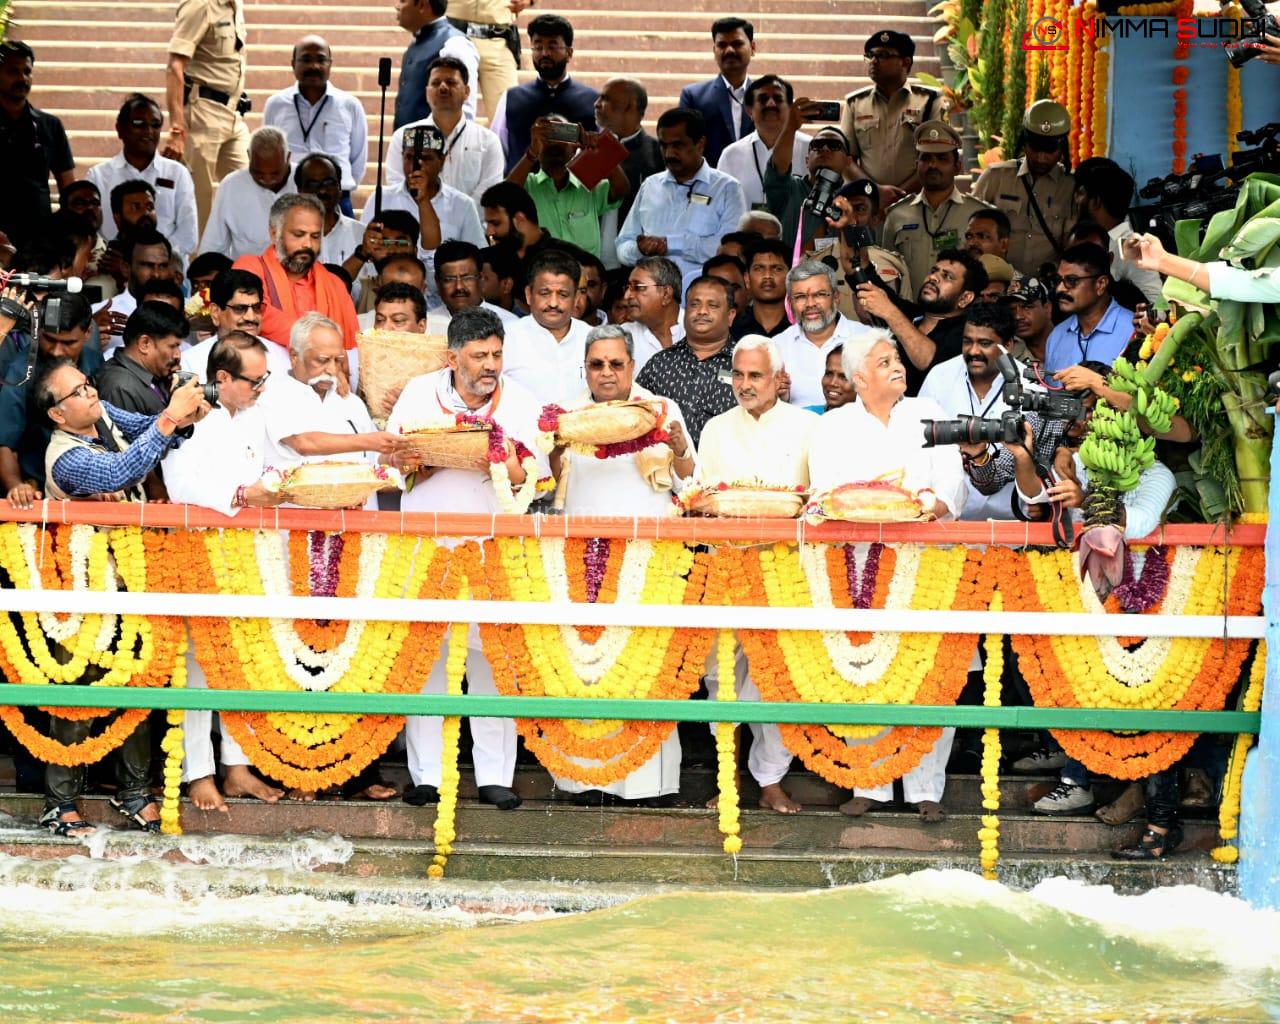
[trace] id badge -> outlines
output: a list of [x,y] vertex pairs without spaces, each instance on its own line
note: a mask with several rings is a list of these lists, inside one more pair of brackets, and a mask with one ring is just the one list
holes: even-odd
[[945,250],[958,248],[959,235],[957,229],[951,229],[947,231],[939,234],[934,239],[934,251],[937,252]]

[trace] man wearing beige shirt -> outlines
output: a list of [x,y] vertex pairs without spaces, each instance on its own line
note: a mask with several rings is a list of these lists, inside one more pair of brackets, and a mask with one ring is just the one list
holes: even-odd
[[248,132],[243,116],[250,109],[245,87],[246,58],[244,53],[246,34],[242,0],[180,0],[175,19],[174,33],[169,43],[165,86],[171,126],[161,155],[184,162],[192,174],[201,234],[209,215],[215,184],[230,173],[248,166]]
[[[732,386],[737,406],[711,419],[704,427],[698,445],[699,478],[703,485],[759,480],[771,486],[808,488],[809,439],[820,418],[812,412],[778,399],[783,377],[782,358],[774,341],[761,335],[747,335],[737,342],[733,353]],[[780,785],[790,767],[792,754],[784,744],[777,724],[753,724],[748,768],[760,787],[760,806],[783,814],[797,813],[801,808]],[[740,700],[760,700],[760,693],[749,675],[747,662],[740,645],[735,650],[735,682]],[[709,659],[706,680],[710,699],[715,699],[719,683],[715,654]]]

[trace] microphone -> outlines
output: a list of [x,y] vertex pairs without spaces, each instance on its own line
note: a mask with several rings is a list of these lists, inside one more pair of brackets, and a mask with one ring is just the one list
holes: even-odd
[[60,292],[64,291],[70,294],[77,294],[82,291],[83,283],[79,277],[72,277],[65,279],[57,279],[36,275],[21,273],[12,273],[2,283],[7,286],[16,286],[26,288],[33,291],[50,292]]
[[382,88],[386,88],[390,86],[391,82],[392,60],[388,57],[384,57],[379,59],[378,74],[378,85]]
[[381,91],[381,95],[377,160],[377,174],[374,197],[375,219],[380,218],[382,211],[383,183],[383,166],[385,131],[385,119],[387,90],[391,83],[392,60],[388,57],[379,58],[378,71],[378,85]]

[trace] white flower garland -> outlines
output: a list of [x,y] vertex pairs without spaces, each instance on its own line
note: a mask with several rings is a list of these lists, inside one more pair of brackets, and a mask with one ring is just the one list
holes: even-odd
[[[873,684],[882,679],[898,653],[900,633],[874,632],[866,643],[854,644],[844,632],[822,631],[823,641],[834,668],[847,683],[861,687]],[[885,603],[885,609],[899,610],[910,608],[922,549],[919,544],[905,544],[895,548],[896,560]],[[826,564],[825,547],[804,542],[798,547],[814,608],[829,609],[835,608]],[[854,547],[865,559],[870,545],[859,544]]]
[[[77,591],[89,591],[88,565],[96,531],[92,525],[78,524],[71,527],[69,547],[73,589]],[[85,624],[85,616],[80,613],[69,613],[65,619],[59,619],[54,613],[39,612],[38,619],[48,639],[65,646],[76,637]],[[39,570],[35,524],[23,524],[18,531],[23,553],[27,563],[28,575],[34,589],[44,589]],[[104,651],[114,638],[118,623],[116,615],[102,615],[100,619],[99,632],[95,647]],[[104,576],[104,591],[111,592],[119,589],[113,557],[108,553]]]

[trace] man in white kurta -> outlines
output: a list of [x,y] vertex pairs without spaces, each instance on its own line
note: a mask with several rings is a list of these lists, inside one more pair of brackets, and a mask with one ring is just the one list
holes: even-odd
[[[819,420],[815,413],[780,400],[778,393],[783,381],[781,357],[774,341],[759,335],[747,335],[736,343],[733,356],[732,385],[738,405],[708,421],[701,434],[698,449],[700,482],[705,486],[757,481],[773,486],[805,488],[809,485],[809,444]],[[760,806],[783,813],[797,813],[801,808],[780,785],[791,765],[792,753],[786,748],[776,723],[751,723],[752,743],[747,766],[761,789]],[[735,651],[735,680],[740,700],[760,700],[759,690],[749,676],[749,669],[740,644]],[[715,651],[709,658],[706,682],[710,699],[715,700],[719,684]]]
[[508,328],[504,360],[504,374],[508,379],[516,381],[533,394],[542,405],[553,404],[566,408],[576,400],[585,386],[585,346],[590,326],[572,315],[581,269],[578,261],[565,253],[553,250],[536,256],[530,261],[528,284],[525,294],[530,314]]
[[[534,450],[540,410],[537,400],[516,382],[502,379],[504,330],[497,316],[482,310],[467,310],[453,317],[449,325],[448,368],[414,378],[405,387],[388,418],[388,432],[462,413],[492,417],[509,437]],[[417,470],[414,486],[401,497],[402,512],[470,512],[494,514],[502,510],[487,471],[455,469]],[[518,806],[521,800],[512,790],[516,751],[516,730],[512,719],[468,718],[473,741],[473,760],[480,799],[506,810]],[[414,787],[404,799],[415,806],[437,801],[442,771],[442,718],[438,716],[409,716],[405,730],[408,766]],[[497,694],[493,671],[481,650],[478,628],[474,624],[469,631],[467,665],[468,693]],[[447,640],[421,692],[444,693],[446,689]],[[513,488],[524,482],[525,472],[511,453],[507,463]],[[538,456],[536,472],[540,478],[550,473],[544,457]]]
[[[853,482],[887,478],[919,494],[926,509],[939,519],[952,519],[966,504],[967,486],[959,450],[954,446],[923,447],[923,421],[947,418],[938,403],[924,398],[904,398],[907,377],[892,334],[875,329],[845,345],[842,357],[845,373],[854,386],[858,400],[824,414],[811,440],[809,469],[811,485],[815,493]],[[904,800],[917,806],[924,821],[940,821],[944,816],[940,803],[945,785],[945,770],[955,730],[948,727],[919,765],[903,777]],[[855,788],[852,798],[840,807],[842,812],[855,817],[892,799],[892,783],[872,789]]]
[[[553,467],[565,490],[564,512],[569,515],[660,517],[670,514],[672,492],[696,471],[696,459],[677,403],[668,401],[665,428],[670,438],[634,454],[604,459],[556,450],[552,455]],[[634,384],[635,363],[632,337],[619,325],[607,325],[591,329],[586,342],[585,367],[587,385],[570,407],[581,408],[596,402],[656,399],[650,392]],[[568,778],[554,776],[557,787],[569,793],[586,794],[575,803],[594,803],[591,794],[606,793],[624,800],[650,800],[679,792],[682,749],[675,726],[652,757],[622,780],[601,787],[588,786]]]
[[[164,460],[165,483],[172,502],[199,505],[231,516],[244,506],[266,507],[279,504],[280,499],[261,484],[266,442],[264,418],[256,402],[269,374],[265,343],[242,331],[232,331],[219,341],[208,360],[208,380],[219,387],[219,405],[196,426],[193,436]],[[227,810],[216,781],[216,767],[211,739],[212,712],[188,710],[185,715],[183,781],[190,783],[189,796],[200,809]],[[229,733],[223,729],[221,759],[226,771],[224,789],[227,796],[252,796],[272,803],[282,795],[280,790],[268,785],[248,770],[249,760]],[[207,688],[207,679],[190,646],[187,658],[188,687]]]

